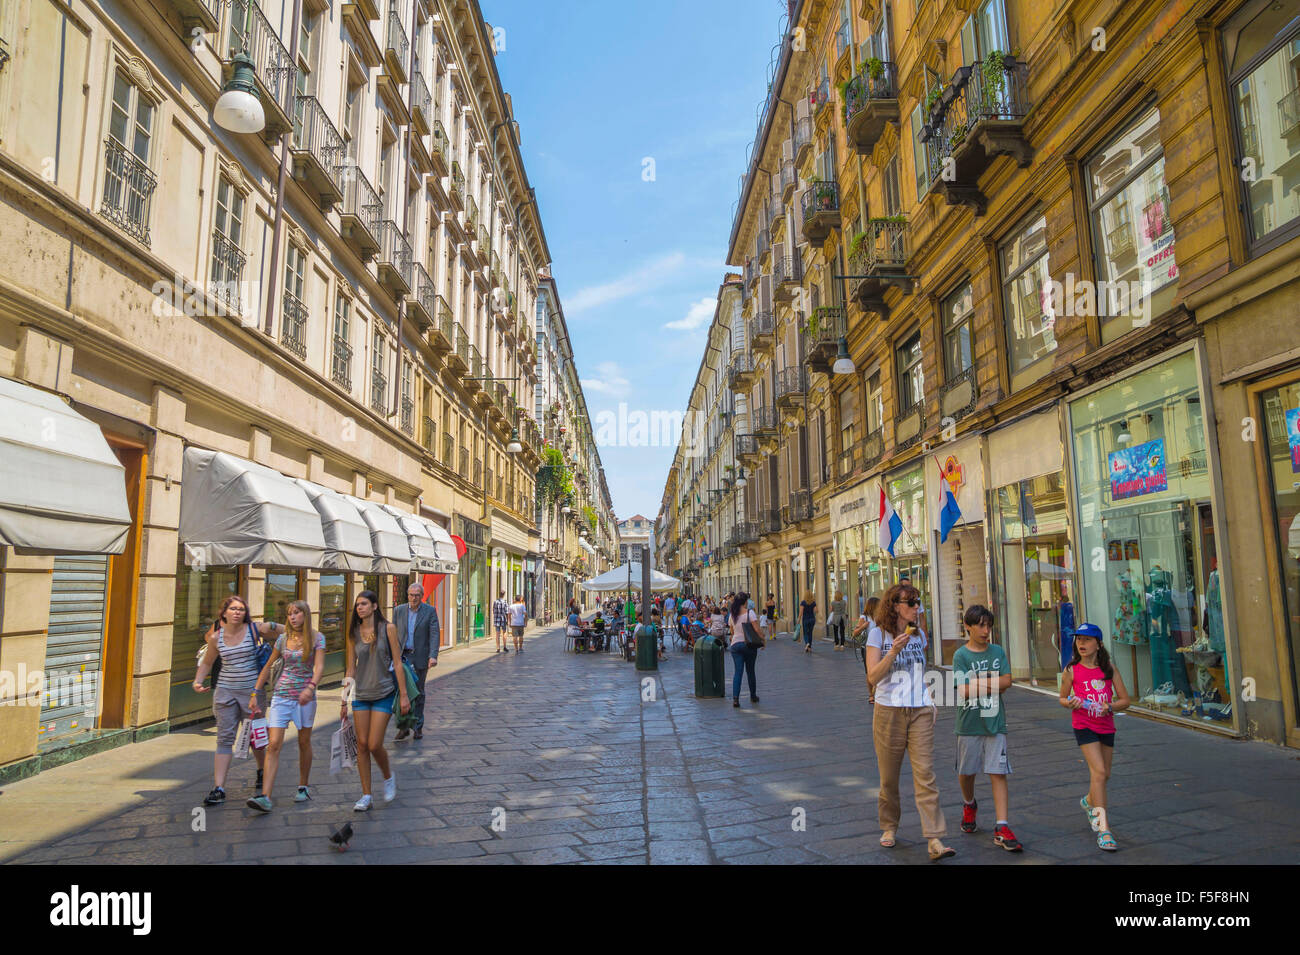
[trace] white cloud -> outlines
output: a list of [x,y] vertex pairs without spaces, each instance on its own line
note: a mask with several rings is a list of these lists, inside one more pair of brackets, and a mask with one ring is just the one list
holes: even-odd
[[687,264],[687,257],[682,251],[674,251],[613,279],[608,282],[582,288],[572,295],[567,297],[564,306],[565,312],[571,315],[661,287],[667,273],[678,270]]
[[668,329],[690,331],[699,329],[709,323],[712,319],[717,306],[717,296],[710,296],[701,299],[691,305],[686,315],[681,319],[666,323],[664,327]]
[[628,394],[630,386],[629,380],[625,377],[621,368],[617,362],[608,361],[599,363],[595,369],[599,377],[590,379],[582,379],[581,384],[584,390],[614,397],[624,396]]

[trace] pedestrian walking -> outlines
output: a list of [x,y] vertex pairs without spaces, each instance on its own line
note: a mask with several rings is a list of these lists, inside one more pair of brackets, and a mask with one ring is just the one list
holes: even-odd
[[952,662],[957,706],[955,723],[956,743],[956,770],[963,800],[962,833],[977,832],[977,802],[975,798],[975,779],[980,772],[988,775],[993,797],[996,822],[993,834],[995,844],[1013,852],[1022,851],[1023,847],[1009,826],[1009,801],[1007,776],[1012,772],[1008,757],[1006,716],[1002,696],[1012,683],[1009,660],[1003,647],[989,642],[995,616],[986,607],[975,604],[966,610],[963,619],[967,642],[954,653]]
[[1097,834],[1097,846],[1104,851],[1116,851],[1118,847],[1107,818],[1107,788],[1114,752],[1115,727],[1113,715],[1128,708],[1131,702],[1120,672],[1113,668],[1108,652],[1103,645],[1101,628],[1094,624],[1082,623],[1075,629],[1072,658],[1062,675],[1060,690],[1060,704],[1072,711],[1072,726],[1076,740],[1088,766],[1090,777],[1090,792],[1079,801],[1088,816],[1090,825]]
[[812,590],[806,590],[800,604],[801,626],[806,653],[812,653],[812,632],[815,625],[817,604]]
[[748,594],[740,593],[732,602],[728,616],[731,636],[729,648],[733,663],[733,707],[739,708],[742,670],[747,677],[752,704],[760,701],[756,689],[756,663],[759,647],[746,639],[744,624],[756,625],[760,619],[748,606]]
[[506,630],[508,623],[508,604],[505,598],[505,590],[499,592],[499,597],[492,603],[492,613],[496,644],[496,652],[509,652],[506,636]]
[[516,595],[513,602],[509,608],[509,622],[513,637],[516,652],[521,654],[523,647],[524,632],[527,620],[527,608],[521,595]]
[[[274,622],[254,623],[249,618],[247,602],[240,596],[232,595],[225,598],[219,610],[218,616],[205,635],[205,649],[197,667],[193,688],[198,694],[207,691],[203,684],[218,659],[221,666],[213,688],[213,711],[217,727],[217,741],[214,762],[214,787],[204,799],[205,806],[224,803],[226,796],[224,785],[232,757],[237,731],[241,721],[252,718],[266,709],[266,692],[252,700],[260,671],[258,657],[263,638],[283,631],[283,626]],[[262,793],[265,756],[265,747],[253,750],[258,768],[254,794]]]
[[764,607],[764,613],[769,621],[773,631],[773,639],[776,639],[777,622],[777,607],[773,592],[769,592]]
[[313,629],[311,608],[307,602],[299,600],[288,604],[285,632],[277,637],[271,656],[259,674],[254,692],[250,698],[250,707],[255,706],[278,661],[282,661],[282,668],[272,693],[267,719],[269,736],[265,759],[265,784],[247,803],[250,807],[268,813],[273,807],[271,796],[278,772],[278,764],[287,728],[291,721],[296,727],[299,758],[299,782],[294,802],[304,802],[310,799],[309,781],[312,764],[311,740],[316,710],[316,691],[325,667],[325,636]]
[[842,592],[837,590],[830,605],[830,615],[828,619],[828,625],[831,630],[836,650],[844,650],[845,644],[847,602]]
[[882,834],[879,843],[886,848],[894,848],[901,815],[899,780],[904,754],[908,757],[912,769],[916,804],[932,862],[957,854],[941,841],[947,830],[933,767],[934,730],[937,714],[925,677],[926,633],[915,624],[920,601],[915,587],[899,584],[888,589],[881,601],[877,626],[870,631],[867,643],[867,680],[876,685],[873,725],[873,741],[880,773],[878,819]]
[[405,678],[397,679],[393,663],[398,660],[397,671],[401,670],[401,644],[396,626],[384,620],[376,593],[366,589],[357,596],[349,619],[346,638],[343,716],[347,715],[347,691],[353,692],[352,711],[357,741],[357,764],[363,794],[354,806],[355,811],[369,811],[372,806],[371,783],[371,758],[378,766],[384,779],[384,802],[390,802],[396,797],[397,783],[383,740],[388,723],[394,712],[394,702],[399,701],[399,714],[408,715],[411,707]]
[[405,740],[412,732],[415,740],[423,739],[426,679],[429,669],[436,667],[440,644],[440,624],[436,608],[424,602],[424,591],[420,584],[412,584],[408,589],[408,603],[394,610],[394,625],[403,644],[402,658],[410,664],[416,676],[418,694],[411,702],[411,712],[414,717],[414,729],[400,728],[395,740]]

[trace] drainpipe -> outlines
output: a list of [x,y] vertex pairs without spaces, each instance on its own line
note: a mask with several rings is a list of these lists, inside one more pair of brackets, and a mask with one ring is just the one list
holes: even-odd
[[[286,186],[290,131],[281,135],[281,152],[278,174],[272,245],[270,253],[266,317],[264,328],[265,334],[273,338],[278,252],[283,230],[283,199]],[[296,61],[300,31],[301,0],[294,0],[290,52],[290,62],[296,69]]]
[[[398,429],[401,430],[400,408],[401,404],[403,340],[404,319],[406,314],[406,303],[404,297],[398,304],[396,336],[394,387],[393,392],[393,410],[388,417],[397,416]],[[411,149],[411,123],[407,123],[404,136],[404,152],[400,166],[403,194],[409,185],[407,170]],[[408,67],[408,109],[412,93],[418,58],[415,41],[409,40],[410,51]],[[408,195],[402,210],[402,239],[408,242],[410,204]],[[412,38],[414,36],[415,10],[412,4],[410,21]],[[414,249],[412,249],[411,283],[415,284],[414,262]],[[413,379],[412,386],[412,431],[415,395]]]

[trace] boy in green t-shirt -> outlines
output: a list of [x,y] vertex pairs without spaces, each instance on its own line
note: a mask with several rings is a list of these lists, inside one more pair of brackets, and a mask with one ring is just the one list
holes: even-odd
[[957,705],[956,726],[957,744],[956,769],[964,802],[961,829],[965,833],[976,832],[975,776],[982,772],[988,775],[993,793],[997,821],[994,830],[994,843],[1009,851],[1018,852],[1024,849],[1008,825],[1008,787],[1006,778],[1011,772],[1007,754],[1005,710],[1002,705],[1002,695],[1012,682],[1008,657],[1002,647],[989,642],[994,616],[985,606],[975,605],[965,611],[964,621],[968,641],[952,656]]

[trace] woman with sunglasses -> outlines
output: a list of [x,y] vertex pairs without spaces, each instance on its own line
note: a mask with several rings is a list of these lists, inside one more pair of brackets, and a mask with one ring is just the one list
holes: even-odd
[[869,632],[866,649],[868,686],[874,685],[873,739],[880,775],[878,815],[881,832],[880,844],[886,848],[894,848],[901,815],[899,779],[904,754],[908,756],[913,774],[916,803],[931,862],[952,856],[957,853],[941,841],[947,830],[933,766],[934,731],[937,713],[925,679],[927,637],[917,624],[920,605],[920,591],[907,584],[894,585],[884,594],[878,608],[877,625]]

